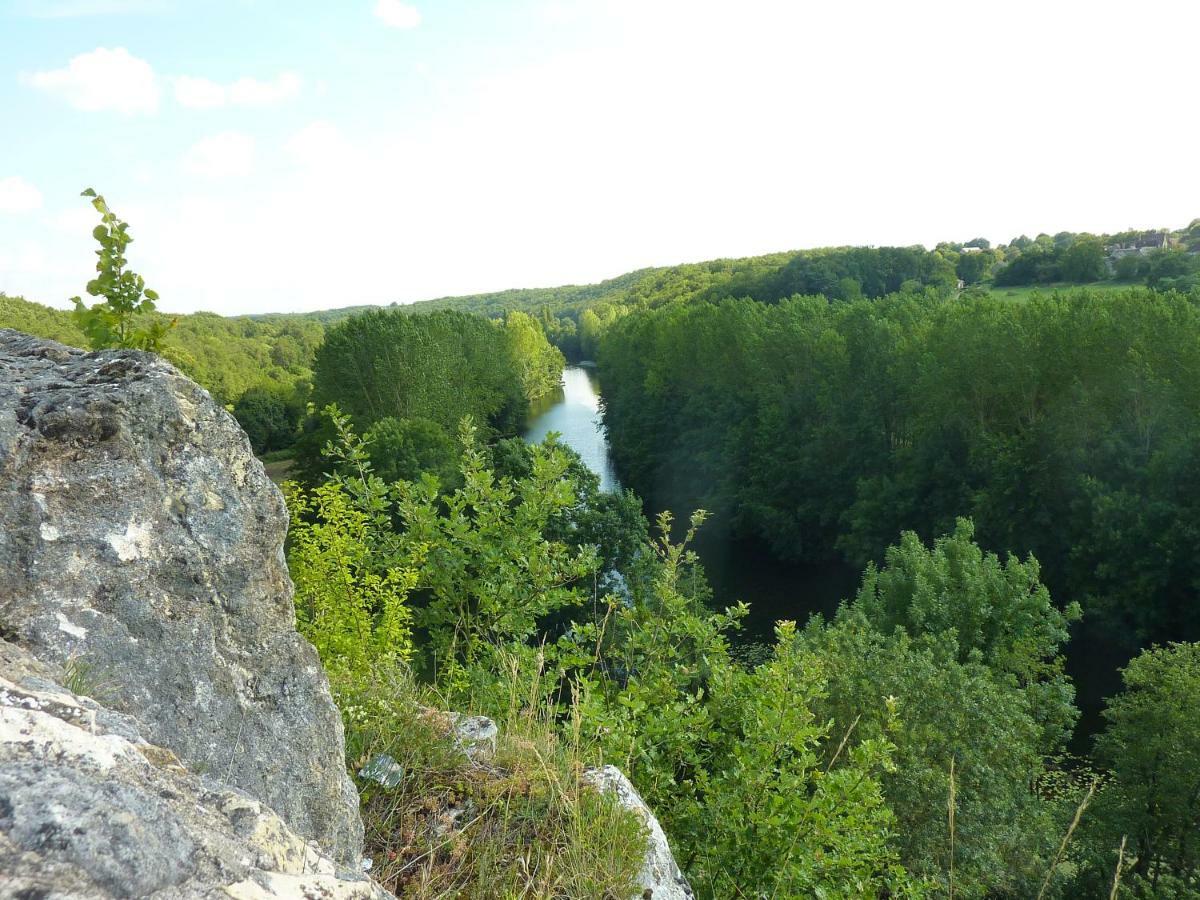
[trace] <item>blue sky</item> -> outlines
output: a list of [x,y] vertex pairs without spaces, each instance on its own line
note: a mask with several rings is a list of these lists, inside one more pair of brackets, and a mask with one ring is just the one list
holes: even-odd
[[132,225],[131,262],[172,310],[236,313],[406,301],[447,294],[599,280],[637,267],[840,243],[925,243],[983,235],[1002,241],[1024,232],[1181,225],[1200,214],[1200,184],[1187,161],[1196,137],[1193,42],[1200,20],[1191,3],[1167,1],[1140,16],[1119,3],[1015,0],[1003,6],[934,1],[837,3],[682,0],[342,0],[338,3],[253,0],[0,0],[0,103],[6,135],[0,146],[0,290],[60,306],[89,278],[92,213],[77,192],[94,185]]

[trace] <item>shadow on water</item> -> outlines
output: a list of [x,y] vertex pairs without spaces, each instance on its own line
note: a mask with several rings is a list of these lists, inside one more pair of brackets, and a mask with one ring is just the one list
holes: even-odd
[[698,537],[696,547],[713,590],[714,605],[722,609],[741,600],[750,604],[750,614],[743,622],[742,636],[744,640],[771,641],[776,621],[793,620],[802,628],[813,614],[819,613],[828,618],[835,613],[840,602],[853,596],[860,580],[860,573],[849,565],[837,562],[820,565],[781,562],[757,542],[728,540],[713,533],[706,537],[703,530]]
[[[845,564],[833,563],[817,566],[780,562],[756,542],[730,541],[719,523],[711,522],[701,530],[696,546],[713,590],[714,605],[721,609],[744,599],[751,606],[750,616],[743,622],[742,639],[749,641],[771,641],[776,621],[789,618],[802,626],[814,612],[832,616],[841,600],[852,596],[858,585],[860,572]],[[563,442],[579,453],[585,464],[600,475],[602,491],[620,490],[620,484],[609,454],[609,446],[600,415],[600,386],[593,366],[569,366],[564,369],[561,388],[531,404],[524,437],[529,442],[541,442],[550,431],[560,432]]]

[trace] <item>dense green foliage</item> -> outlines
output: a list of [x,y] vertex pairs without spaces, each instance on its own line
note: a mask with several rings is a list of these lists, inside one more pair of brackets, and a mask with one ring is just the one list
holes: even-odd
[[505,341],[508,351],[514,362],[522,394],[527,401],[543,396],[559,386],[565,360],[563,354],[549,343],[546,334],[538,320],[522,312],[515,311],[508,314],[504,320]]
[[[508,482],[494,482],[469,429],[465,429],[460,489],[442,495],[431,475],[418,482],[385,482],[373,471],[366,443],[351,432],[348,417],[329,409],[337,440],[329,448],[339,475],[310,491],[291,483],[286,492],[292,518],[287,559],[296,587],[297,626],[320,652],[344,716],[349,768],[360,771],[373,762],[401,773],[395,780],[360,779],[368,852],[377,863],[373,874],[392,891],[411,897],[628,896],[645,849],[640,823],[586,786],[580,777],[585,750],[538,710],[522,705],[531,617],[569,595],[561,586],[559,563],[566,560],[571,573],[581,571],[578,551],[542,541],[539,527],[564,496],[556,477],[568,458],[553,449],[538,453],[538,480],[521,487],[519,503]],[[429,707],[477,709],[485,704],[496,715],[504,713],[505,730],[490,765],[478,765],[456,744],[449,719]],[[453,807],[470,810],[469,825],[454,827]],[[407,664],[413,658],[429,676],[419,685]],[[533,697],[541,697],[534,673]],[[408,527],[393,527],[398,516]]]
[[1139,283],[1162,289],[1190,290],[1200,286],[1200,220],[1194,220],[1189,226],[1178,231],[1133,231],[1112,235],[1097,235],[1062,232],[1053,236],[1042,234],[1033,239],[1021,237],[995,251],[994,283],[998,286],[1047,285],[1062,282],[1079,284],[1111,279],[1124,283]]
[[1114,868],[1113,852],[1123,837],[1128,843],[1128,885],[1143,896],[1200,897],[1200,654],[1200,644],[1176,644],[1151,649],[1134,658],[1123,672],[1125,692],[1111,699],[1104,714],[1108,726],[1097,742],[1097,758],[1111,772],[1111,782],[1098,799],[1096,813],[1088,829],[1099,869]]
[[436,477],[442,485],[455,485],[459,468],[459,447],[453,438],[438,423],[418,417],[400,419],[389,417],[377,421],[366,433],[367,451],[374,471],[386,482],[401,480],[416,481],[425,473]]
[[[927,251],[919,247],[844,247],[797,251],[641,270],[595,284],[505,291],[424,301],[397,308],[416,313],[447,309],[500,317],[515,309],[538,317],[548,338],[571,360],[595,359],[600,333],[629,311],[694,300],[716,300],[747,297],[771,303],[796,294],[820,294],[834,300],[874,299],[898,291],[931,288],[946,294],[957,287],[994,284],[1003,287],[1096,283],[1146,284],[1161,289],[1191,290],[1200,282],[1200,219],[1177,231],[1133,231],[1110,235],[1063,233],[1020,238],[995,246],[981,237],[962,243],[944,242]],[[341,316],[348,311],[336,310],[324,315]]]
[[[404,775],[391,785],[361,779],[370,850],[388,887],[412,896],[627,896],[642,853],[638,825],[587,786],[580,770],[605,761],[621,765],[657,812],[701,897],[863,897],[1200,896],[1200,644],[1150,648],[1128,664],[1090,764],[1064,754],[1078,715],[1063,660],[1071,623],[1081,615],[1131,652],[1148,642],[1200,638],[1200,304],[1195,293],[1200,221],[1179,232],[1024,237],[994,248],[984,239],[933,248],[835,248],[645,270],[595,285],[449,298],[405,308],[235,319],[184,315],[161,351],[233,409],[260,454],[297,445],[305,486],[287,486],[298,625],[319,650],[343,709],[351,770],[388,756]],[[621,475],[656,508],[710,508],[717,536],[749,539],[794,562],[848,561],[865,569],[858,590],[827,619],[779,623],[770,641],[738,639],[747,606],[717,610],[692,542],[707,514],[697,513],[681,537],[665,512],[652,536],[636,493],[602,494],[598,477],[553,438],[532,447],[513,437],[529,401],[556,386],[564,358],[598,357],[604,373],[606,421]],[[0,295],[0,323],[71,342],[157,347],[167,322],[123,259],[128,229],[98,199],[102,308],[63,313]],[[485,713],[499,720],[503,737],[492,764],[471,763],[431,707]],[[1026,286],[1116,280],[1169,288],[1019,294]],[[446,837],[437,803],[472,809],[471,823]],[[1015,287],[1012,299],[978,287]],[[311,396],[326,412],[303,414]]]
[[319,405],[336,401],[362,429],[384,418],[423,418],[452,433],[460,419],[467,415],[501,433],[512,433],[521,421],[529,399],[540,395],[557,385],[563,359],[547,342],[536,322],[528,316],[514,317],[510,325],[467,314],[445,311],[423,316],[408,315],[392,310],[375,310],[346,319],[330,329],[315,357],[314,396]]
[[904,287],[928,287],[950,291],[956,286],[956,267],[968,256],[959,245],[941,245],[932,252],[919,248],[827,248],[641,270],[594,285],[510,291],[420,302],[401,308],[414,313],[445,309],[476,312],[496,318],[516,309],[538,317],[549,339],[571,360],[595,358],[600,333],[630,310],[649,308],[687,300],[712,300],[748,296],[770,302],[798,293],[826,292],[838,299],[877,297]]
[[[335,412],[337,439],[330,447],[339,476],[312,495],[292,491],[293,537],[289,560],[296,574],[298,619],[326,656],[347,713],[353,748],[362,746],[364,725],[391,710],[388,728],[412,730],[398,717],[396,699],[380,700],[380,684],[399,684],[401,693],[434,689],[439,703],[495,716],[505,728],[526,729],[531,716],[559,734],[575,765],[605,761],[621,764],[655,808],[702,897],[725,897],[752,883],[766,896],[1037,896],[1073,896],[1111,877],[1116,833],[1128,834],[1126,885],[1188,890],[1192,850],[1171,859],[1193,815],[1187,754],[1195,752],[1195,656],[1189,647],[1143,657],[1127,673],[1128,694],[1114,701],[1100,759],[1112,766],[1089,812],[1080,783],[1055,771],[1076,714],[1061,655],[1074,607],[1059,611],[1042,585],[1037,560],[1002,559],[977,547],[969,520],[929,545],[908,532],[865,572],[859,592],[827,623],[815,618],[801,631],[784,622],[759,662],[740,662],[728,641],[746,608],[714,613],[690,543],[703,516],[696,517],[682,544],[672,542],[670,516],[661,517],[658,538],[648,539],[644,525],[614,524],[611,534],[637,548],[615,565],[627,587],[623,596],[596,592],[606,554],[571,525],[599,514],[594,486],[576,484],[579,462],[562,447],[498,443],[491,456],[513,475],[499,474],[466,430],[457,489],[440,490],[433,479],[387,484],[372,471],[369,448]],[[374,812],[383,795],[368,791],[368,825],[385,844],[399,825]],[[1150,745],[1135,736],[1152,728],[1162,741]],[[1163,775],[1183,780],[1159,789]]]
[[298,626],[315,645],[334,682],[368,679],[376,671],[393,669],[412,655],[411,612],[405,601],[417,582],[413,569],[380,565],[375,556],[377,519],[359,507],[337,481],[330,481],[310,493],[295,485],[289,485],[288,503],[297,524],[290,537],[289,567],[296,589]]
[[19,298],[0,293],[0,327],[10,328],[33,335],[58,341],[71,346],[82,347],[87,346],[87,338],[74,321],[70,312],[49,307]]
[[727,638],[747,610],[743,607],[712,614],[700,604],[705,591],[694,557],[686,548],[703,516],[695,517],[683,545],[670,542],[670,517],[663,515],[644,578],[636,579],[630,603],[610,602],[602,617],[578,624],[554,647],[560,675],[570,674],[581,700],[577,717],[596,739],[607,760],[618,760],[655,808],[702,897],[727,897],[751,883],[764,895],[844,897],[920,893],[920,885],[905,874],[892,843],[893,816],[883,799],[879,778],[892,767],[893,744],[885,737],[855,742],[839,755],[840,736],[813,709],[827,687],[823,660],[796,643],[794,625],[782,623],[767,660],[754,668],[737,664]]
[[297,422],[303,413],[303,408],[292,395],[291,402],[279,392],[263,387],[252,387],[243,393],[234,405],[233,413],[245,431],[255,452],[266,453],[289,447],[294,441]]
[[[690,554],[663,534],[654,544],[645,539],[644,522],[625,538],[640,545],[625,565],[627,599],[597,594],[603,554],[566,523],[604,514],[578,508],[595,496],[571,477],[579,461],[554,443],[501,454],[509,466],[529,472],[514,479],[492,471],[468,428],[464,433],[459,488],[441,492],[433,480],[387,484],[373,472],[367,445],[349,430],[347,418],[332,410],[338,438],[330,447],[339,476],[312,495],[292,489],[293,535],[289,561],[297,575],[298,623],[327,655],[352,729],[382,682],[412,683],[403,662],[411,637],[416,677],[454,707],[491,714],[507,727],[522,727],[512,704],[513,686],[530,685],[521,707],[560,724],[565,740],[585,762],[621,761],[659,811],[708,896],[727,896],[736,884],[757,883],[780,896],[855,896],[919,890],[900,865],[878,776],[890,768],[893,745],[885,737],[853,742],[834,759],[828,746],[840,740],[811,708],[824,691],[823,665],[785,625],[771,659],[751,670],[733,661],[725,633],[745,611],[711,614],[700,603],[705,591]],[[398,636],[390,657],[373,644],[389,629]],[[366,652],[339,650],[344,637],[357,633]],[[400,596],[410,615],[395,611]]]
[[[959,520],[954,531],[927,548],[911,531],[887,551],[882,569],[868,568],[855,601],[845,604],[828,627],[816,618],[804,633],[805,642],[830,671],[828,694],[818,708],[844,731],[852,726],[858,739],[886,735],[896,745],[894,769],[883,780],[883,791],[898,820],[897,841],[903,859],[914,872],[947,883],[950,867],[944,803],[950,792],[950,768],[954,764],[957,805],[954,855],[955,891],[962,896],[1032,896],[1051,865],[1062,822],[1070,810],[1030,788],[1045,772],[1045,761],[1061,753],[1074,723],[1073,688],[1063,674],[1061,650],[1067,639],[1067,623],[1079,610],[1057,611],[1039,580],[1037,561],[1001,560],[974,545],[971,522]],[[894,696],[898,723],[893,725],[871,701],[878,696]]]
[[607,333],[601,355],[609,436],[623,479],[656,507],[703,506],[715,510],[718,527],[763,541],[784,559],[821,560],[841,555],[859,565],[878,558],[893,536],[908,528],[928,537],[950,529],[958,515],[971,515],[984,546],[1038,556],[1055,596],[1079,600],[1125,642],[1200,634],[1194,599],[1200,573],[1195,485],[1200,440],[1200,305],[1184,295],[1130,292],[1042,296],[1020,305],[978,295],[949,301],[928,295],[899,295],[872,302],[833,303],[822,298],[798,298],[771,305],[750,301],[677,305],[624,317]]

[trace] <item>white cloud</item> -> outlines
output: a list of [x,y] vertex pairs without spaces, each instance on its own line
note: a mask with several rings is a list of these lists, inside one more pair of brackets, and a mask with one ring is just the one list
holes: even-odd
[[317,121],[310,124],[294,135],[287,141],[285,148],[295,161],[304,167],[311,169],[321,169],[333,171],[349,164],[353,156],[353,147],[336,126],[326,121]]
[[45,272],[51,265],[50,257],[43,246],[35,242],[29,241],[21,241],[13,248],[4,252],[0,252],[0,278],[15,274],[25,275]]
[[[1026,232],[1182,225],[1200,211],[1200,182],[1164,165],[1133,165],[1145,155],[1137,129],[1115,129],[1097,144],[1093,127],[1114,109],[1137,109],[1140,118],[1180,121],[1182,144],[1200,137],[1200,126],[1171,114],[1188,103],[1193,42],[1200,20],[1195,0],[1169,0],[1157,17],[1096,16],[1086,22],[1044,0],[1018,0],[1010,14],[997,18],[989,6],[936,1],[810,4],[760,0],[559,0],[554,9],[568,24],[545,23],[536,0],[521,28],[554,30],[520,58],[487,62],[488,33],[460,36],[470,67],[429,50],[433,85],[415,75],[415,59],[364,58],[361,69],[338,77],[317,121],[281,139],[277,122],[243,127],[255,135],[252,177],[222,182],[169,178],[159,152],[134,153],[113,176],[127,184],[113,199],[136,232],[134,267],[161,290],[167,310],[206,308],[229,314],[399,300],[504,288],[592,281],[645,266],[835,244],[905,244],[984,236],[1001,241]],[[33,229],[55,215],[0,216],[0,252],[15,254],[23,241],[35,237],[52,256],[44,271],[0,278],[0,288],[50,301],[79,292],[93,262],[85,202],[77,219],[39,235]],[[1153,47],[1157,88],[1104,79],[1118,50]],[[208,240],[216,220],[226,241],[219,278],[196,278],[195,247]],[[82,186],[73,175],[63,187],[24,164],[0,170],[36,180],[50,204]],[[313,219],[338,224],[321,232],[321,251],[296,260],[312,243]],[[1017,103],[1023,127],[996,129],[997,115]],[[203,170],[239,171],[212,149]],[[157,180],[142,187],[129,170],[148,164]],[[318,94],[320,73],[305,71],[304,94]],[[1032,15],[1044,26],[1034,35],[1021,30]],[[214,83],[224,104],[233,77]],[[28,129],[34,147],[54,134]],[[1011,48],[1029,45],[1016,67]],[[1165,16],[1188,27],[1160,28]],[[866,9],[875,25],[862,29]]]
[[182,76],[173,79],[175,100],[182,106],[197,109],[209,109],[227,106],[250,107],[259,107],[271,105],[292,99],[299,95],[302,85],[302,79],[296,72],[281,72],[274,80],[265,81],[244,77],[226,86],[205,78]]
[[247,176],[253,170],[255,147],[254,139],[242,133],[229,131],[213,135],[198,141],[184,156],[182,166],[186,173],[212,179],[218,179]]
[[259,81],[251,78],[242,78],[232,84],[229,89],[230,104],[237,106],[265,106],[291,99],[299,94],[302,82],[300,76],[293,72],[283,72],[274,81],[268,82]]
[[53,218],[53,224],[56,229],[64,234],[79,235],[89,234],[98,222],[100,217],[90,205],[86,207],[73,207],[62,211]]
[[65,68],[21,75],[24,83],[65,99],[71,106],[84,111],[116,111],[124,114],[151,113],[157,111],[161,90],[156,76],[149,63],[132,55],[124,48],[101,48],[73,57]]
[[17,176],[0,178],[0,213],[21,213],[28,212],[38,209],[42,206],[42,195],[34,185]]
[[202,109],[220,108],[227,103],[227,89],[219,84],[204,78],[185,76],[173,78],[174,94],[175,100],[181,105],[189,108]]
[[402,29],[409,29],[416,28],[421,22],[421,15],[419,10],[411,4],[405,3],[400,0],[378,0],[374,10],[374,15],[390,27]]

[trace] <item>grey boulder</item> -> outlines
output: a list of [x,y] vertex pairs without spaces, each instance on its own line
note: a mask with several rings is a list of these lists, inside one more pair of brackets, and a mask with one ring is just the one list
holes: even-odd
[[[136,718],[145,742],[168,749],[215,788],[242,791],[274,810],[291,831],[314,842],[345,867],[358,867],[363,847],[356,792],[345,770],[342,725],[317,655],[295,629],[292,590],[282,550],[288,520],[281,494],[265,475],[236,421],[203,390],[159,357],[131,350],[88,353],[0,328],[0,634],[42,660],[85,673],[112,712]],[[67,727],[38,715],[10,713],[9,734],[31,727],[47,741]],[[145,824],[146,839],[162,840],[164,852],[185,844],[178,834],[152,817]],[[129,768],[134,758],[112,749],[112,766]],[[113,742],[72,732],[70,741]],[[73,773],[54,775],[64,792]],[[119,778],[110,790],[128,791]]]
[[19,649],[0,640],[0,656],[8,677],[0,677],[0,897],[45,898],[85,897],[240,898],[306,897],[333,900],[381,900],[389,895],[358,871],[341,869],[316,844],[296,834],[270,809],[241,791],[214,786],[186,771],[174,754],[141,738],[137,721],[68,691],[53,680],[65,676],[23,655]]
[[583,778],[603,794],[611,794],[622,807],[634,813],[645,825],[647,836],[647,851],[638,881],[642,897],[651,897],[655,900],[694,900],[695,895],[687,879],[675,861],[666,835],[656,817],[623,772],[611,765],[585,771]]

